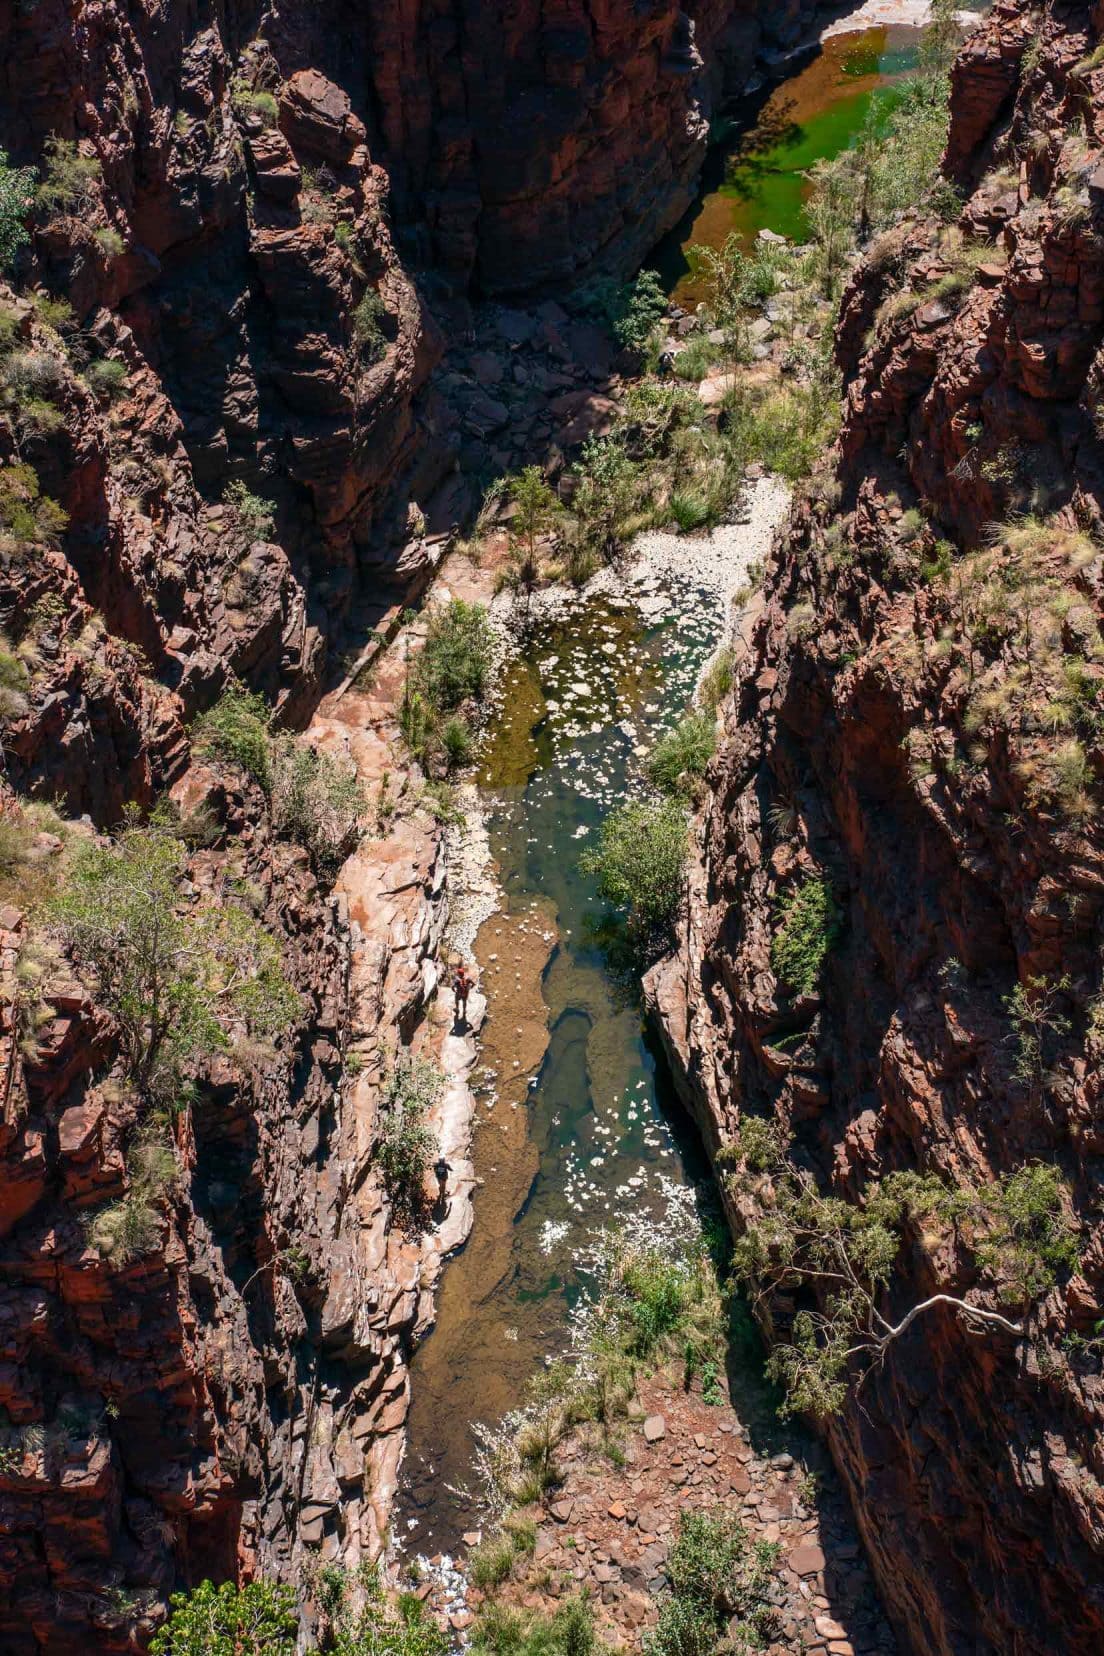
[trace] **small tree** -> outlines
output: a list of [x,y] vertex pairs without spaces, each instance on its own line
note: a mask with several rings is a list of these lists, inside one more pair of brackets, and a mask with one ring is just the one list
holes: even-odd
[[584,444],[581,460],[572,470],[576,485],[572,506],[583,546],[605,563],[613,562],[621,552],[624,539],[624,525],[635,504],[638,468],[630,458],[623,443],[614,437],[592,438]]
[[295,1592],[289,1587],[259,1580],[240,1588],[228,1582],[216,1587],[208,1579],[192,1591],[172,1594],[170,1618],[151,1640],[151,1656],[296,1656],[298,1619]]
[[268,793],[272,788],[271,741],[269,730],[269,713],[263,697],[251,693],[235,681],[229,685],[212,708],[198,718],[193,726],[193,738],[200,749],[239,766]]
[[42,179],[37,188],[36,201],[47,213],[60,212],[69,216],[84,216],[96,205],[96,186],[102,171],[99,159],[82,154],[76,142],[51,134],[45,141]]
[[254,540],[265,540],[272,534],[275,524],[275,503],[271,500],[252,493],[242,481],[236,480],[227,484],[223,493],[223,502],[232,509],[246,533]]
[[34,202],[36,175],[34,168],[14,168],[9,165],[7,153],[0,148],[0,274],[9,271],[19,250],[29,239],[26,221]]
[[616,809],[603,821],[598,849],[584,854],[581,863],[584,873],[597,875],[600,894],[611,903],[628,911],[630,928],[640,937],[669,924],[675,915],[681,897],[688,842],[687,820],[681,804],[668,798],[647,802],[627,802]]
[[894,1321],[882,1311],[882,1302],[897,1258],[906,1221],[924,1218],[965,1225],[978,1260],[998,1277],[1001,1298],[1025,1304],[1053,1286],[1058,1270],[1074,1265],[1078,1253],[1073,1226],[1065,1213],[1065,1187],[1054,1169],[1026,1168],[983,1190],[949,1187],[936,1177],[900,1171],[868,1186],[861,1205],[822,1192],[812,1172],[796,1163],[776,1125],[746,1117],[730,1154],[740,1166],[728,1177],[744,1208],[748,1225],[734,1247],[733,1274],[751,1291],[753,1306],[767,1308],[775,1295],[812,1297],[815,1303],[796,1311],[787,1338],[777,1338],[767,1368],[786,1390],[785,1410],[825,1418],[841,1409],[855,1373],[866,1374],[917,1319],[938,1305],[952,1308],[971,1328],[1021,1337],[1025,1330],[999,1313],[944,1292],[931,1295]]
[[557,497],[547,483],[539,466],[526,467],[511,483],[510,492],[517,509],[511,528],[509,553],[512,569],[513,584],[526,595],[527,602],[540,577],[539,540],[550,530],[559,508]]
[[365,801],[355,767],[311,747],[307,742],[285,734],[270,747],[272,820],[278,831],[292,836],[307,848],[319,873],[331,880],[359,842]]
[[130,1076],[143,1095],[177,1101],[187,1067],[228,1045],[224,1022],[241,1019],[261,1039],[275,1036],[297,1015],[300,1000],[281,971],[279,944],[238,905],[211,901],[181,908],[178,895],[185,864],[185,848],[163,818],[144,827],[129,822],[112,845],[86,844],[77,850],[66,886],[52,905],[53,918],[76,958],[95,972],[101,996],[122,1031]]

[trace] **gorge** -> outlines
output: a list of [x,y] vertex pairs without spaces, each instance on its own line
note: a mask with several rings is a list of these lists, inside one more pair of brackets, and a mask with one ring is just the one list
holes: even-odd
[[[582,1256],[592,1223],[662,1211],[665,1186],[708,1185],[703,1148],[767,1348],[799,1352],[802,1326],[822,1329],[815,1382],[840,1386],[817,1424],[832,1459],[742,1417],[740,1359],[686,1358],[684,1382],[634,1368],[623,1449],[565,1438],[563,1475],[520,1502],[536,1553],[505,1571],[521,1614],[563,1616],[580,1533],[603,1636],[639,1646],[677,1596],[669,1537],[645,1568],[583,1533],[586,1500],[642,1536],[669,1440],[677,1506],[703,1480],[768,1550],[774,1620],[740,1600],[695,1656],[746,1635],[766,1650],[1089,1653],[1104,1636],[1100,1176],[1101,363],[1104,340],[1104,18],[1096,7],[1004,1],[959,21],[938,122],[938,155],[878,216],[878,156],[900,141],[879,119],[930,47],[883,31],[898,9],[865,6],[852,33],[827,7],[696,0],[228,5],[0,0],[0,1035],[0,1650],[22,1656],[148,1651],[176,1593],[209,1580],[290,1587],[293,1626],[245,1648],[399,1652],[385,1616],[343,1630],[334,1595],[396,1585],[410,1558],[494,1525],[465,1498],[471,1424],[515,1408],[596,1280]],[[625,964],[623,928],[584,933],[599,914],[601,822],[657,790],[652,757],[689,704],[718,740],[671,807],[688,852],[670,934]],[[772,1255],[793,1179],[809,1179],[857,1234],[897,1175],[911,1177],[872,1302],[887,1328],[944,1294],[876,1353],[831,1370],[831,1294]],[[491,1649],[495,1593],[441,1601],[447,1639]],[[440,629],[491,614],[478,686]],[[809,245],[820,275],[806,280],[760,229]],[[888,101],[834,115],[845,81]],[[458,958],[477,963],[469,1011],[455,1003]],[[685,242],[708,240],[720,262],[686,273]],[[631,278],[654,256],[677,303]],[[744,283],[726,313],[725,269]]]

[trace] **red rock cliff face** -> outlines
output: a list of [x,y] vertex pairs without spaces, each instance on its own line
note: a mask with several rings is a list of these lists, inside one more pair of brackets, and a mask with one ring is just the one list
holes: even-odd
[[[1083,1348],[1102,1313],[1104,1266],[1098,1212],[1102,1133],[1098,1015],[1104,863],[1096,686],[1102,670],[1100,359],[1104,342],[1104,223],[1100,183],[1104,136],[1104,71],[1091,66],[1102,19],[1082,6],[1027,13],[1002,3],[969,41],[955,68],[947,168],[968,198],[956,230],[918,219],[893,230],[859,268],[844,299],[838,346],[846,392],[839,450],[775,550],[760,607],[750,614],[678,951],[649,981],[669,1046],[710,1144],[724,1146],[744,1112],[776,1117],[828,1187],[853,1200],[883,1172],[910,1167],[977,1184],[1037,1158],[1062,1169],[1080,1225],[1081,1266],[1030,1314],[1024,1341],[978,1338],[940,1309],[917,1321],[827,1430],[901,1641],[920,1656],[1098,1651],[1104,1642],[1103,1382],[1099,1357]],[[814,873],[832,882],[845,920],[816,994],[791,1000],[770,967],[780,899]],[[998,1303],[963,1242],[919,1233],[905,1243],[889,1302],[900,1311],[940,1288]],[[1006,997],[1043,980],[1054,994],[1036,1077],[1016,1073],[1017,1033]],[[979,248],[965,282],[943,282],[965,245]],[[1086,687],[1076,707],[1061,700],[1074,680]]]

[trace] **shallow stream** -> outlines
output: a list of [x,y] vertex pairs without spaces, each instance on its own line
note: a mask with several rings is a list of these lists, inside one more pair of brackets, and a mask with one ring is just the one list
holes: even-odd
[[[580,1290],[587,1237],[625,1211],[664,1203],[666,1183],[700,1180],[707,1172],[700,1147],[675,1103],[671,1078],[646,1034],[632,980],[619,969],[616,931],[603,933],[594,880],[579,861],[611,807],[641,786],[641,760],[661,729],[678,719],[725,628],[724,577],[704,578],[690,542],[680,542],[675,560],[633,595],[595,597],[534,629],[528,648],[507,670],[502,709],[484,752],[479,778],[504,903],[478,933],[476,952],[491,1011],[483,1035],[473,1156],[478,1175],[471,1240],[442,1276],[436,1328],[414,1355],[405,1477],[396,1512],[395,1539],[407,1553],[450,1553],[479,1519],[472,1495],[473,1421],[493,1422],[520,1402],[527,1379],[565,1342],[568,1313]],[[916,31],[884,28],[835,38],[760,104],[749,130],[715,154],[698,203],[655,260],[683,304],[699,298],[684,251],[695,240],[720,245],[733,228],[750,240],[763,226],[796,239],[803,238],[804,169],[855,140],[874,97],[891,96],[915,60]]]

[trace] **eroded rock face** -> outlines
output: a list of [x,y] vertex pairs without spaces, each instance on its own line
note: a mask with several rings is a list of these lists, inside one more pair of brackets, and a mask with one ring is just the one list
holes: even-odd
[[[1078,1354],[1104,1305],[1104,1258],[1096,1210],[1101,1144],[1099,1049],[1090,1011],[1100,988],[1099,926],[1104,873],[1098,802],[1099,739],[1090,729],[1065,756],[1084,760],[1084,798],[1047,791],[1046,767],[1063,736],[1031,702],[1031,681],[1052,646],[1014,622],[987,633],[974,588],[993,574],[970,557],[992,539],[1003,591],[1042,585],[1054,598],[1055,650],[1098,658],[1103,610],[1100,585],[1101,439],[1095,416],[1104,321],[1101,217],[1093,183],[1104,137],[1100,71],[1071,71],[1093,49],[1100,21],[1081,6],[1031,16],[1005,3],[978,29],[956,66],[947,164],[968,195],[959,226],[968,245],[992,239],[961,291],[936,290],[958,241],[934,221],[911,220],[889,234],[857,270],[844,300],[839,346],[846,395],[839,451],[775,550],[760,606],[750,614],[677,953],[652,972],[649,991],[689,1100],[715,1152],[732,1140],[742,1112],[776,1117],[828,1187],[851,1199],[888,1170],[919,1167],[952,1183],[982,1183],[1037,1159],[1061,1167],[1081,1229],[1081,1266],[1030,1314],[1026,1341],[976,1339],[944,1308],[920,1318],[827,1430],[901,1641],[917,1654],[1095,1652],[1104,1638],[1104,1468],[1099,1461],[1104,1392],[1098,1357]],[[831,881],[845,924],[816,994],[789,997],[770,963],[781,898],[814,874]],[[962,1239],[918,1231],[907,1238],[888,1303],[899,1311],[939,1289],[999,1303]],[[1032,980],[1064,985],[1044,1041],[1046,1076],[1016,1073],[1017,1033],[1006,997]],[[1019,538],[985,528],[1021,514]]]

